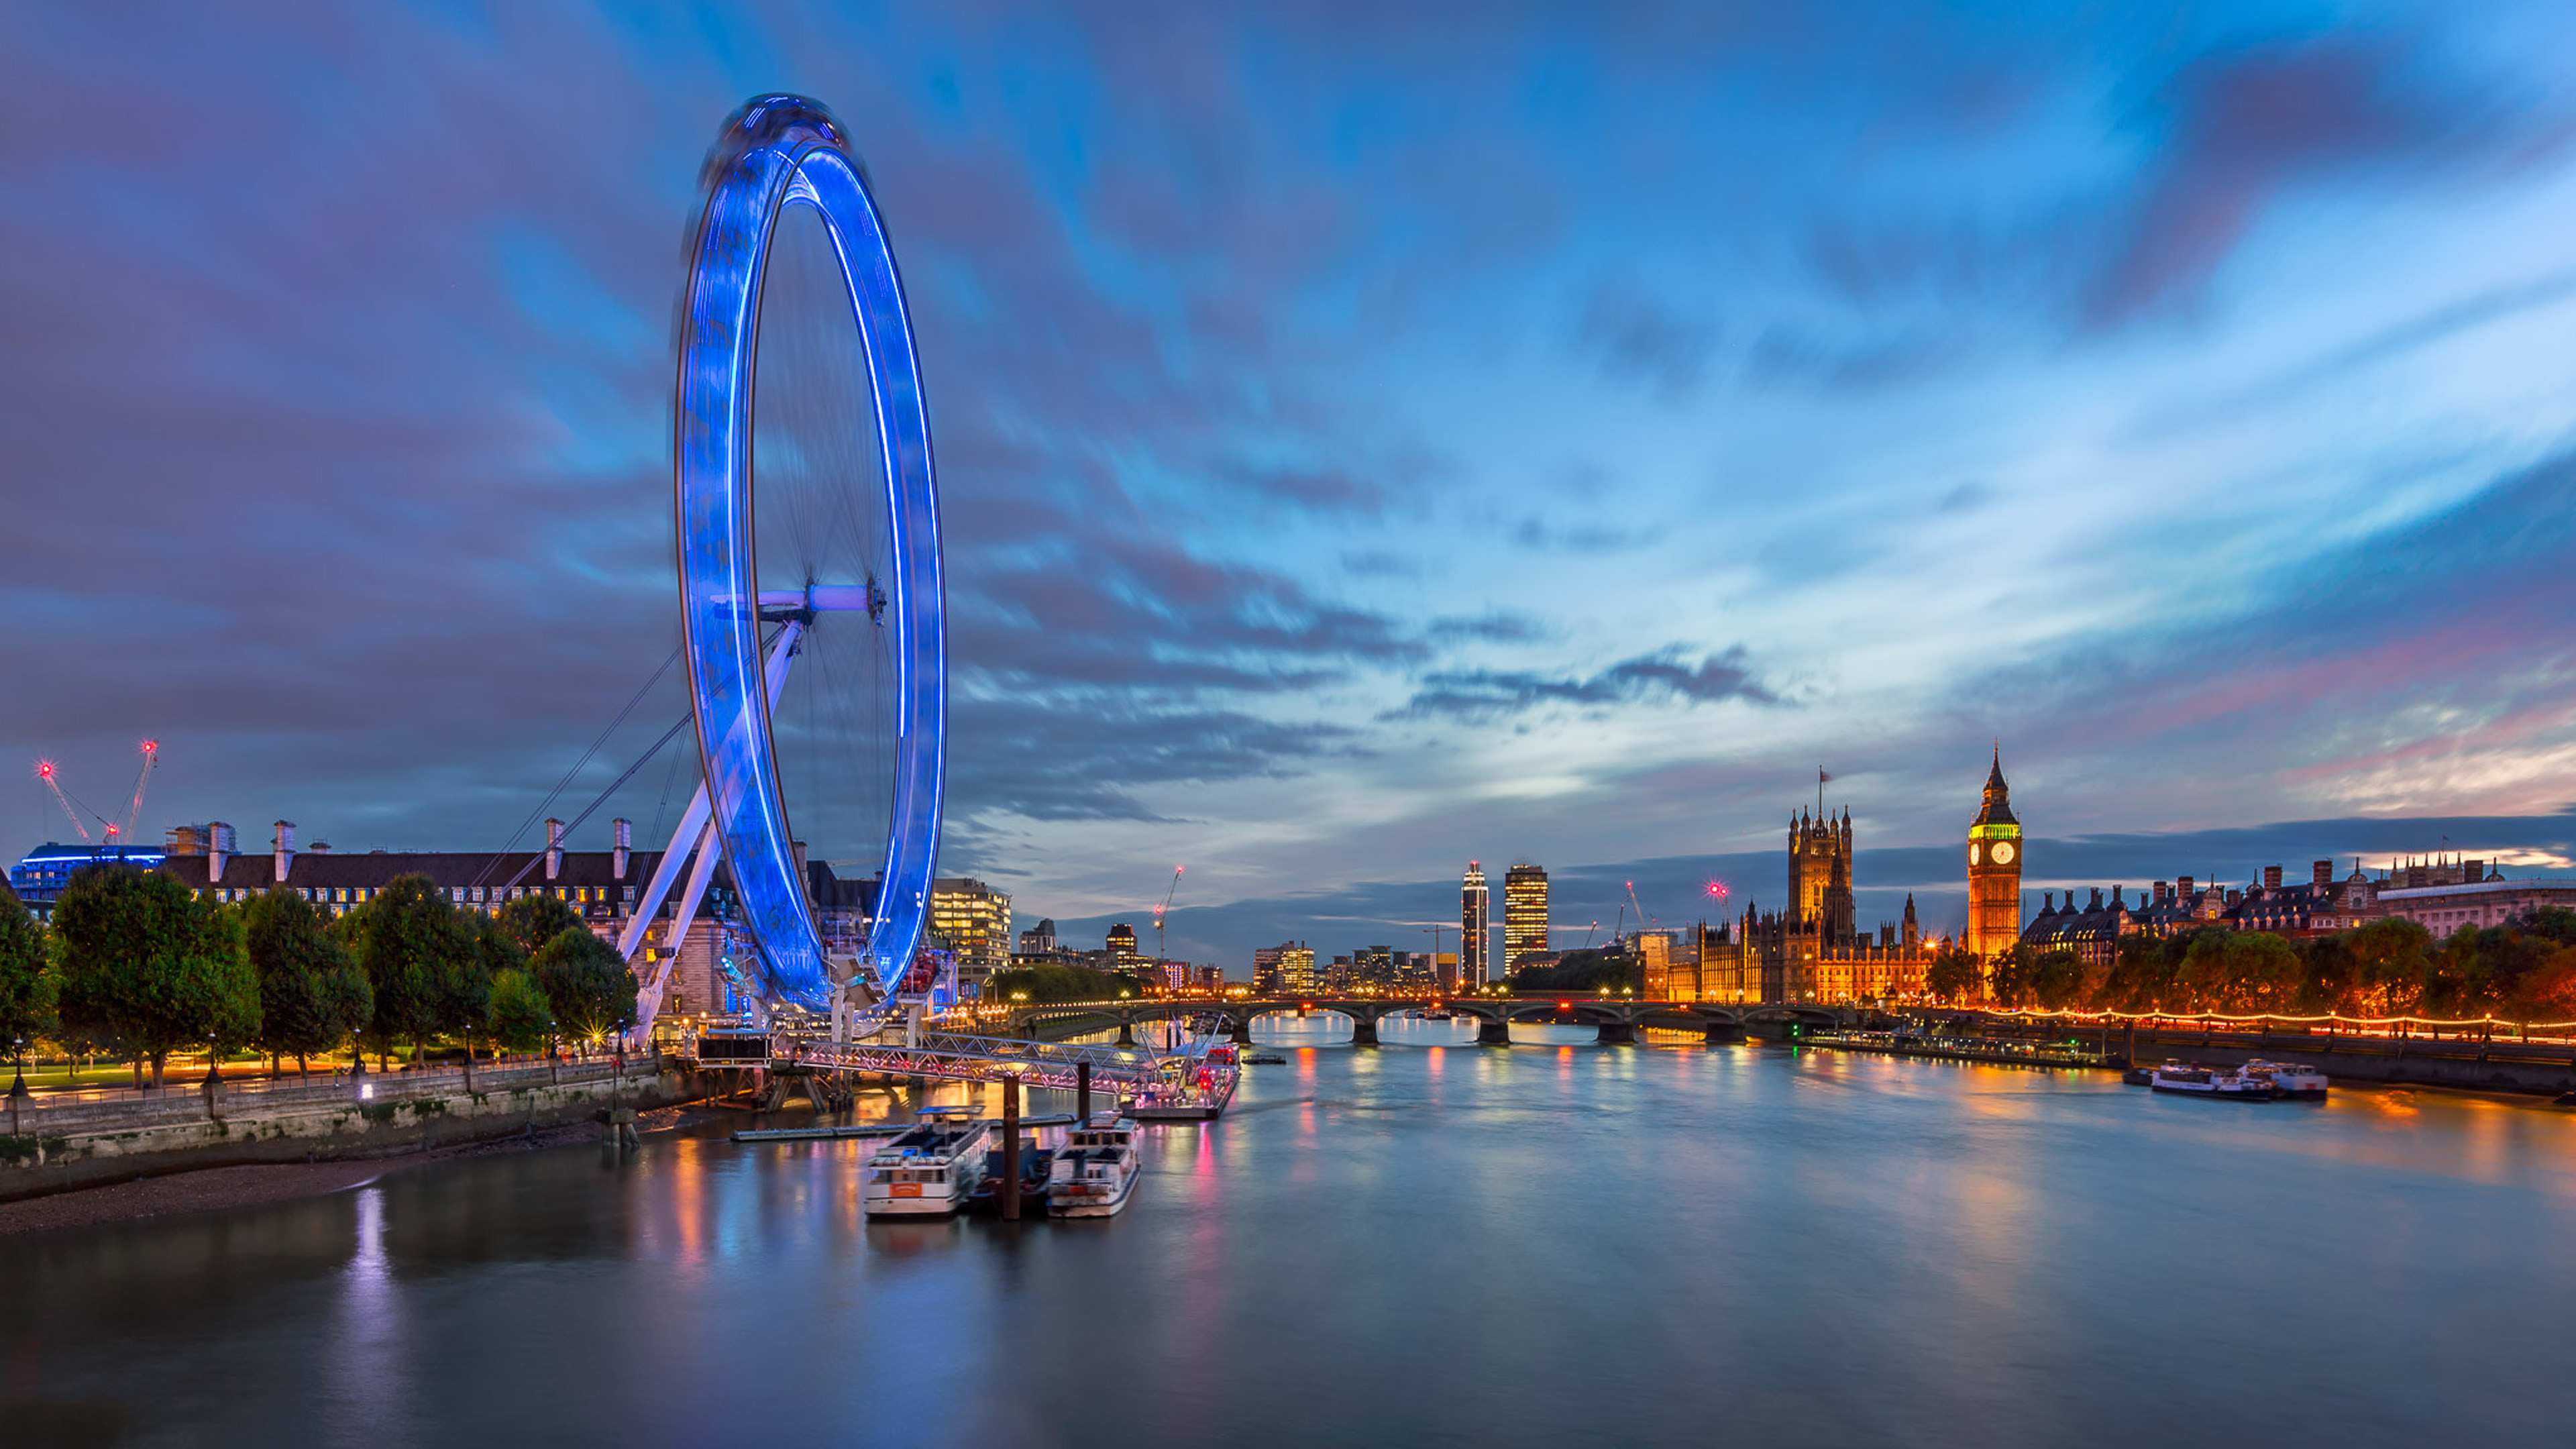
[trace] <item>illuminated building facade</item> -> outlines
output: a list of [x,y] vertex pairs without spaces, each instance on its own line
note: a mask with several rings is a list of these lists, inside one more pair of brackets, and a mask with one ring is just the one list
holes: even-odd
[[1480,988],[1488,978],[1490,939],[1490,894],[1486,878],[1478,862],[1471,860],[1463,880],[1460,948],[1456,979],[1457,989],[1474,990]]
[[1968,851],[1969,913],[1962,940],[1966,949],[1986,962],[1995,959],[2019,941],[2022,931],[2020,883],[2024,868],[2022,831],[2009,805],[2007,785],[2000,769],[1999,745],[1983,793],[1983,807],[1969,830]]
[[1853,833],[1850,814],[1812,816],[1802,809],[1788,825],[1788,910],[1765,913],[1750,901],[1735,927],[1700,928],[1695,962],[1681,962],[1677,953],[1667,954],[1662,974],[1671,997],[1733,1003],[1830,1003],[1917,1000],[1937,947],[1923,938],[1910,893],[1900,922],[1880,924],[1873,937],[1854,926]]
[[930,899],[930,929],[933,936],[947,943],[956,955],[960,990],[968,995],[980,995],[981,985],[993,972],[1009,968],[1013,941],[1011,897],[973,878],[944,878],[934,881]]
[[28,852],[8,873],[9,888],[40,922],[49,919],[51,907],[74,872],[94,864],[122,862],[147,871],[157,868],[169,852],[144,846],[98,846],[85,842],[73,845],[50,841]]
[[1524,956],[1543,955],[1548,949],[1549,882],[1546,871],[1537,865],[1524,863],[1514,865],[1506,872],[1503,970],[1507,972],[1521,964]]
[[1105,944],[1108,959],[1106,969],[1114,971],[1136,971],[1142,962],[1137,934],[1131,926],[1125,923],[1116,923],[1106,933]]

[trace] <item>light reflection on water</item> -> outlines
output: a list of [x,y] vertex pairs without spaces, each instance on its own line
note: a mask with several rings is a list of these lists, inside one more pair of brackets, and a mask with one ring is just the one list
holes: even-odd
[[[1672,1442],[2174,1444],[2224,1437],[2362,1445],[2556,1437],[2576,1404],[2556,1348],[2576,1278],[2576,1119],[2543,1106],[2424,1092],[2341,1091],[2326,1105],[2173,1101],[2088,1075],[1672,1041],[1601,1049],[1588,1029],[1515,1027],[1512,1050],[1474,1048],[1472,1024],[1388,1020],[1378,1051],[1352,1050],[1339,1018],[1267,1018],[1255,1031],[1289,1063],[1255,1069],[1225,1122],[1151,1129],[1147,1180],[1125,1217],[1082,1223],[867,1223],[851,1191],[862,1142],[735,1147],[729,1119],[616,1167],[591,1147],[446,1164],[328,1199],[0,1242],[11,1345],[0,1358],[6,1397],[124,1404],[132,1443],[740,1442],[795,1433],[834,1443]],[[870,1116],[972,1095],[944,1086],[865,1093]]]

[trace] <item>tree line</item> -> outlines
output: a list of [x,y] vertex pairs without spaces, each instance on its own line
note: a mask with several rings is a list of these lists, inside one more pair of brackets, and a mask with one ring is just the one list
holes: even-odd
[[1037,964],[992,972],[981,989],[983,1002],[1007,1004],[1020,997],[1032,1004],[1109,1000],[1125,994],[1140,998],[1148,994],[1142,977],[1124,972],[1105,972],[1083,967],[1053,964]]
[[353,1044],[385,1061],[406,1046],[414,1062],[435,1042],[533,1052],[559,1040],[593,1040],[632,1024],[637,983],[614,946],[593,934],[568,904],[546,896],[517,898],[490,915],[452,904],[426,875],[397,876],[372,898],[336,919],[292,888],[276,887],[234,904],[204,901],[168,875],[102,862],[68,880],[45,927],[0,884],[0,1043],[19,1056],[41,1041],[78,1054],[133,1061],[158,1086],[171,1053],[256,1051],[298,1064]]
[[1927,969],[1926,988],[1938,1001],[2017,1008],[2175,1014],[2401,1016],[2548,1021],[2576,1020],[2576,911],[2549,907],[2492,928],[2463,928],[2438,943],[2420,923],[2392,917],[2327,936],[2302,939],[2213,925],[2176,935],[2122,937],[2108,960],[2089,962],[2075,950],[2018,944],[1989,965],[1956,946],[1943,951]]

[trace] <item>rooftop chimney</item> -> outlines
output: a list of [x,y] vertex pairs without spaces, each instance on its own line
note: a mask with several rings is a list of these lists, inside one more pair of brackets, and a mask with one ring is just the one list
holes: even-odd
[[2283,873],[2282,867],[2276,865],[2265,867],[2262,874],[2263,888],[2267,891],[2277,891],[2281,888]]
[[549,818],[546,822],[547,842],[545,857],[545,878],[551,881],[559,876],[563,853],[562,840],[564,826],[562,820]]
[[320,854],[328,854],[330,850],[329,843],[318,841],[309,849],[309,853]]
[[208,885],[219,884],[229,858],[235,851],[235,829],[226,822],[215,821],[205,826],[206,852],[208,859]]
[[807,842],[794,839],[791,843],[797,874],[800,882],[806,880],[810,873],[807,867]]
[[275,835],[273,847],[274,871],[274,883],[282,884],[287,881],[295,852],[295,823],[283,820],[275,821]]
[[2333,883],[2333,862],[2329,860],[2319,860],[2312,863],[2312,884],[2321,890],[2331,887]]
[[631,821],[623,817],[613,820],[614,838],[613,865],[612,875],[614,879],[623,880],[627,873],[631,852]]

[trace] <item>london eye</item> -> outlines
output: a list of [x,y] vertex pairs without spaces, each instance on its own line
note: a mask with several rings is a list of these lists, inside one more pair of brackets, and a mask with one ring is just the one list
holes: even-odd
[[[676,552],[685,671],[703,779],[620,943],[630,958],[689,862],[671,929],[684,933],[721,859],[733,891],[731,918],[756,948],[734,966],[756,1016],[787,1005],[831,1014],[846,1031],[901,985],[922,946],[939,839],[944,765],[945,633],[938,509],[926,409],[901,281],[881,218],[840,126],[818,102],[786,94],[751,100],[730,121],[709,159],[679,320],[673,438]],[[826,853],[877,865],[875,896],[854,935],[834,901],[821,900],[805,855],[808,836],[827,842]],[[642,1021],[657,1011],[668,970],[643,971]]]

